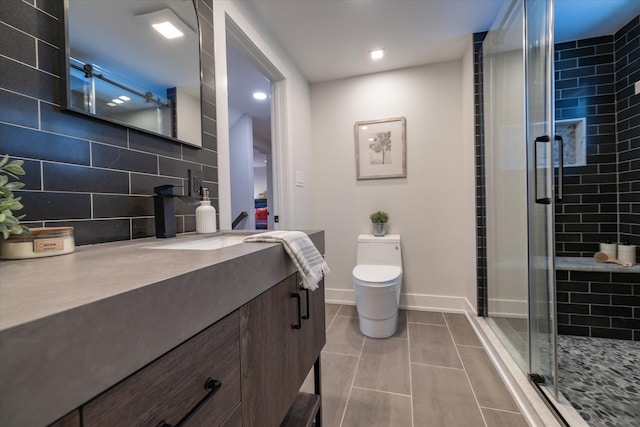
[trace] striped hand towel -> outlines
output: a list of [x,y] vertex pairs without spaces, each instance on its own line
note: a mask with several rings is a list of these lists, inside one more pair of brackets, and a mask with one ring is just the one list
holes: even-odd
[[322,279],[324,275],[330,272],[329,267],[322,256],[307,235],[304,232],[279,230],[251,235],[244,239],[244,242],[259,242],[282,243],[286,252],[288,253],[302,277],[303,285],[306,289],[314,290],[318,288],[318,284]]

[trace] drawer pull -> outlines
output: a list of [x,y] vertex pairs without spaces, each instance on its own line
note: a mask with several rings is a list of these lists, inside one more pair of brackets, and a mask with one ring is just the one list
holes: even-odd
[[309,291],[308,289],[303,287],[301,283],[300,288],[301,290],[305,292],[306,298],[306,314],[301,316],[304,320],[310,319],[309,302]]
[[292,328],[295,329],[301,329],[302,318],[301,311],[301,298],[299,293],[295,293],[293,292],[289,295],[293,298],[297,298],[297,317],[298,323],[296,324],[292,324]]
[[174,426],[168,423],[163,420],[159,423],[157,427],[180,427],[186,423],[222,386],[221,382],[210,377],[205,381],[204,389],[209,391],[183,418]]

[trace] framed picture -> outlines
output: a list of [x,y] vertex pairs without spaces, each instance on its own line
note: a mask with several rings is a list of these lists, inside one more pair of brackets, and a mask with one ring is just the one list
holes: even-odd
[[357,180],[395,178],[406,178],[406,121],[404,117],[378,120],[356,122],[354,129],[355,133],[356,164]]

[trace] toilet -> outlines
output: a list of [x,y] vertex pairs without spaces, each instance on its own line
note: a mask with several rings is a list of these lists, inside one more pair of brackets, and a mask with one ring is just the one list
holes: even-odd
[[364,335],[374,338],[385,338],[393,335],[396,331],[402,274],[401,241],[399,235],[393,234],[382,236],[376,236],[369,234],[363,234],[358,236],[357,251],[357,264],[352,271],[356,298],[356,304],[359,317],[360,330]]

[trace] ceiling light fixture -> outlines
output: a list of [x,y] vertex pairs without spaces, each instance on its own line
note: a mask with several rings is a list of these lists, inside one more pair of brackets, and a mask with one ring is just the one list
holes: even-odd
[[370,51],[370,56],[372,60],[378,60],[384,57],[384,49],[377,49],[375,50]]
[[177,38],[184,36],[184,33],[177,29],[174,24],[168,21],[152,24],[153,28],[157,31],[163,36],[168,39],[172,39]]
[[116,104],[120,104],[124,103],[124,101],[118,98],[114,98],[116,99],[112,99],[112,102]]
[[110,102],[105,105],[107,105],[112,107],[117,105],[116,103]]
[[193,26],[186,22],[169,8],[165,8],[156,11],[144,14],[136,15],[136,17],[142,24],[151,26],[163,36],[167,39],[172,39],[184,37],[189,38],[197,37]]
[[118,98],[124,101],[129,101],[131,98],[127,96],[123,95],[119,96]]
[[257,92],[253,93],[253,98],[257,100],[264,100],[268,97],[267,96],[264,92]]

